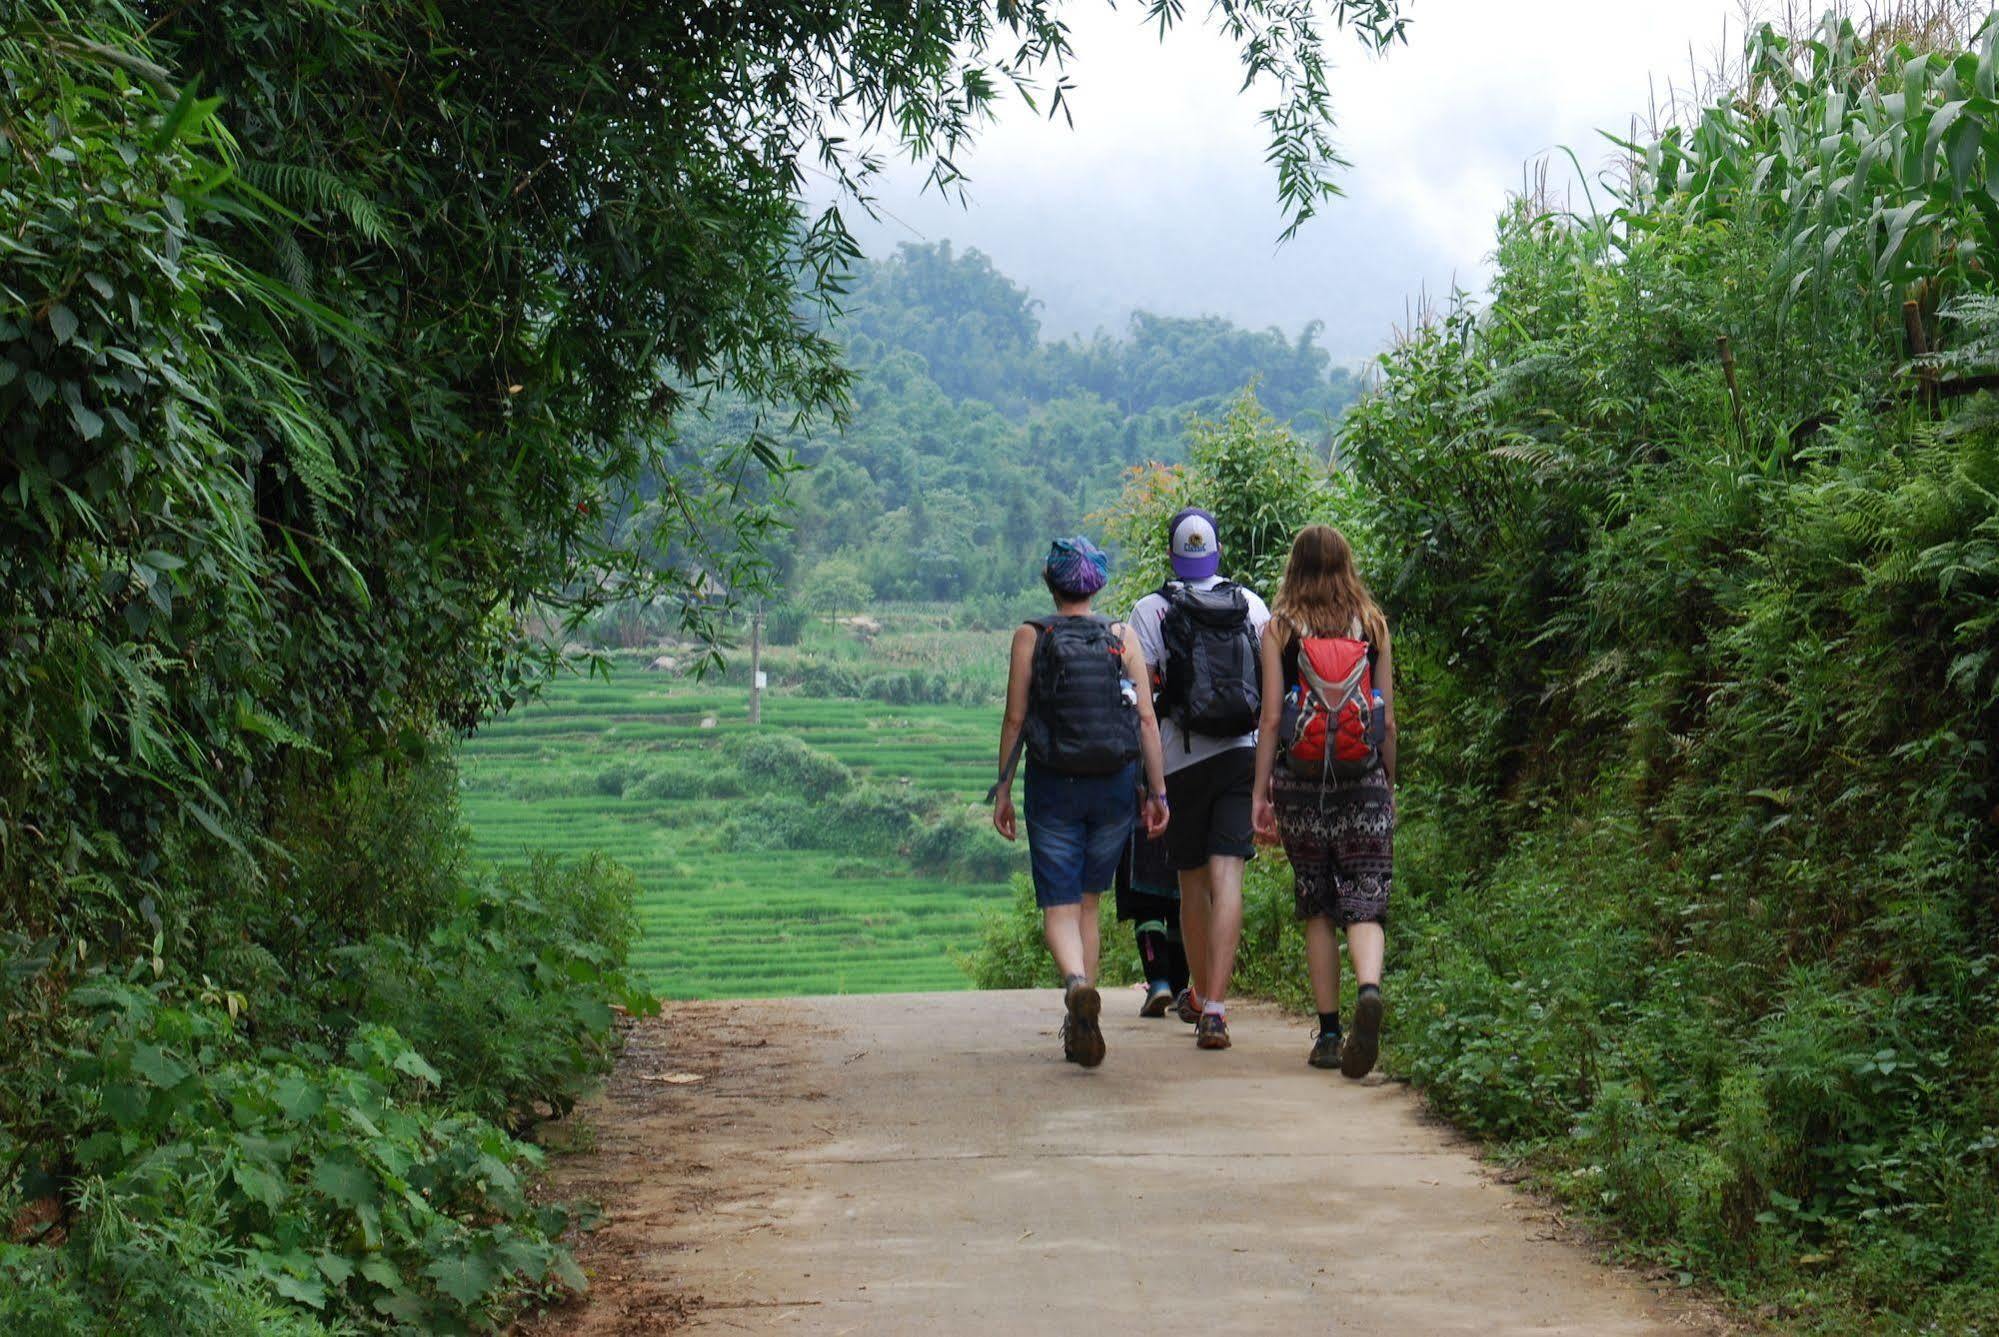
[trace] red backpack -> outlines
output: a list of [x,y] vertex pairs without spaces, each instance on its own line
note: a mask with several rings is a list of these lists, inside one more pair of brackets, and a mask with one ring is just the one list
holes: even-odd
[[1385,734],[1385,710],[1372,682],[1373,650],[1364,638],[1357,636],[1299,637],[1296,654],[1298,684],[1288,693],[1283,705],[1280,740],[1290,769],[1300,777],[1350,779],[1367,774],[1381,765],[1380,747]]

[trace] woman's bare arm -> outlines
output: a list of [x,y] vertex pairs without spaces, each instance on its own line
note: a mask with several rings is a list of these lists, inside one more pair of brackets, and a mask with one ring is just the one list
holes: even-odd
[[1271,783],[1282,715],[1283,676],[1283,655],[1288,639],[1279,620],[1273,617],[1264,627],[1260,657],[1261,697],[1259,730],[1255,753],[1252,807],[1253,822],[1257,830],[1267,836],[1275,830],[1275,819],[1270,810]]
[[1384,728],[1381,753],[1384,772],[1391,786],[1395,781],[1398,757],[1396,716],[1394,706],[1394,689],[1393,656],[1391,639],[1384,623],[1376,655],[1373,678],[1375,687],[1382,695],[1384,715]]

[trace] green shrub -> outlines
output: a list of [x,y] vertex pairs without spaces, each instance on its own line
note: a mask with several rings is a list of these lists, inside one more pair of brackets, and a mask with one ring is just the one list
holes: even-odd
[[[1042,913],[1036,903],[1031,877],[1017,872],[1011,880],[1011,897],[1004,906],[986,910],[981,917],[980,939],[975,951],[959,963],[978,989],[1011,989],[1057,987],[1062,983],[1045,944]],[[1113,897],[1106,893],[1099,900],[1100,982],[1106,987],[1130,984],[1144,979],[1129,926],[1116,921]]]
[[[337,1326],[395,1324],[432,1330],[503,1322],[527,1296],[582,1288],[583,1278],[556,1239],[568,1218],[529,1200],[525,1182],[541,1155],[479,1118],[437,1101],[441,1075],[392,1028],[369,1022],[358,1027],[337,1056],[308,1044],[287,1052],[258,1048],[230,1007],[180,992],[144,967],[130,980],[103,973],[72,991],[69,1051],[62,1072],[24,1075],[44,1082],[45,1117],[75,1134],[76,1177],[60,1198],[68,1217],[66,1242],[0,1250],[1,1314],[31,1298],[56,1330],[88,1311],[88,1330],[176,1330],[197,1317],[229,1332],[318,1331],[315,1316]],[[30,1160],[25,1179],[6,1187],[44,1193],[55,1166]]]
[[[636,786],[641,786],[650,779],[652,771],[636,762],[617,762],[597,772],[593,780],[596,793],[614,797],[623,797]],[[520,797],[532,797],[526,793],[521,793]]]
[[787,679],[802,695],[827,699],[853,699],[861,696],[861,680],[851,667],[816,655],[807,655],[799,660]]
[[926,801],[899,787],[880,787],[869,785],[853,789],[819,810],[825,814],[827,838],[823,847],[849,853],[874,853],[906,859],[917,821],[926,811]]
[[790,603],[778,603],[766,608],[764,622],[764,637],[770,645],[787,647],[799,644],[811,617],[810,611],[799,605]]
[[742,776],[717,749],[703,749],[695,754],[668,754],[663,762],[623,791],[624,798],[641,802],[736,796],[743,792]]
[[343,950],[343,1001],[352,1014],[395,1029],[433,1060],[458,1105],[519,1133],[541,1118],[565,1115],[609,1067],[616,1051],[611,1004],[643,1006],[642,994],[623,972],[626,946],[636,932],[632,903],[636,882],[628,872],[595,853],[570,864],[539,854],[526,867],[472,883],[462,890],[452,915],[421,942],[382,937]]
[[921,819],[910,847],[910,860],[921,870],[943,873],[969,881],[990,882],[1004,880],[1020,867],[1025,852],[1018,844],[1009,844],[993,830],[986,810],[973,810],[949,810]]
[[732,739],[732,752],[746,790],[758,793],[792,793],[816,800],[842,793],[854,784],[852,772],[834,756],[818,751],[792,735],[773,732],[755,732]]
[[763,795],[733,807],[728,839],[729,848],[744,852],[786,849],[817,849],[855,856],[872,856],[884,863],[906,860],[918,818],[925,811],[925,802],[902,791],[862,786],[824,803],[812,803],[792,795]]
[[982,917],[979,944],[964,965],[975,987],[982,989],[1014,989],[1058,986],[1061,981],[1045,946],[1041,913],[1036,904],[1031,879],[1023,873],[1012,878],[1010,899],[1004,907],[986,911]]

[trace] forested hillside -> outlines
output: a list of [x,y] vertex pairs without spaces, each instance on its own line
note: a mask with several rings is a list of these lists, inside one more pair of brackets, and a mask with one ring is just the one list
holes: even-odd
[[[1313,325],[1292,339],[1275,330],[1247,331],[1216,317],[1183,318],[1137,313],[1122,330],[1083,341],[1042,339],[1034,300],[975,250],[957,254],[948,243],[901,246],[893,256],[862,264],[824,332],[841,344],[857,374],[848,421],[776,434],[804,470],[791,483],[793,531],[768,546],[793,597],[828,607],[858,598],[955,600],[1012,594],[1033,583],[1032,564],[1051,535],[1074,532],[1117,493],[1124,470],[1146,461],[1181,459],[1190,417],[1216,413],[1226,397],[1253,383],[1263,404],[1323,449],[1359,386],[1350,369],[1332,366]],[[750,429],[749,406],[731,403],[683,430],[709,449]]]

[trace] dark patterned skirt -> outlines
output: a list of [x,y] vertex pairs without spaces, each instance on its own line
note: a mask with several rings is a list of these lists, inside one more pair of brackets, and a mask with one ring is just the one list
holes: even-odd
[[1393,872],[1394,807],[1391,788],[1381,769],[1356,779],[1330,779],[1322,786],[1318,780],[1296,777],[1280,761],[1272,777],[1272,800],[1282,842],[1294,874],[1295,915],[1300,920],[1323,917],[1342,927],[1360,922],[1386,923]]

